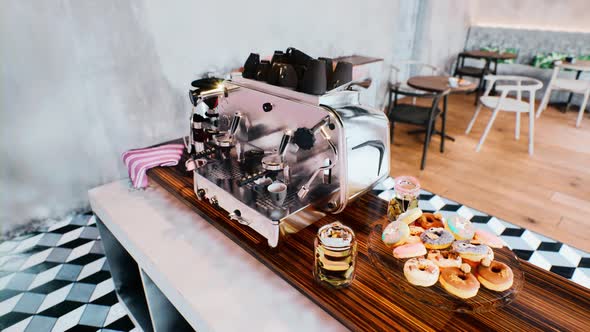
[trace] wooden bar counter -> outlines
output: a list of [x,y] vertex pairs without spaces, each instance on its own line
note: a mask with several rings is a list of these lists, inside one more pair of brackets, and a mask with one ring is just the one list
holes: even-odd
[[[367,246],[371,225],[385,217],[387,203],[370,192],[353,203],[342,214],[327,216],[314,224],[280,241],[278,249],[270,249],[265,239],[249,228],[227,218],[227,213],[197,199],[193,191],[193,182],[191,174],[178,167],[156,168],[149,171],[148,176],[208,221],[237,244],[351,330],[360,331],[425,330],[497,330],[502,331],[533,330],[588,331],[590,324],[590,290],[553,273],[541,269],[527,262],[521,261],[521,269],[525,275],[525,284],[513,302],[494,311],[476,314],[455,313],[428,306],[395,290],[372,265],[367,254]],[[319,227],[338,219],[355,231],[358,241],[358,251],[356,279],[349,288],[336,290],[316,284],[312,276],[313,260],[313,242]]]

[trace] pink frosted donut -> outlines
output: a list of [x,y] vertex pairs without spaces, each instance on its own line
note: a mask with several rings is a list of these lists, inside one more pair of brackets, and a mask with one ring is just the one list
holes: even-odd
[[497,248],[502,248],[504,244],[502,240],[497,236],[491,233],[484,230],[476,229],[475,234],[471,242],[471,243],[476,244],[484,244],[490,246],[488,247]]
[[419,243],[406,244],[395,248],[393,252],[394,257],[400,259],[409,258],[426,255],[427,251],[423,243],[419,242]]

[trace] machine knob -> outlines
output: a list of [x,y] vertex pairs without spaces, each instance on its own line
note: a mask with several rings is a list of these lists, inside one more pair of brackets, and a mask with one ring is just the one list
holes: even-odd
[[294,143],[300,148],[304,150],[309,150],[314,147],[315,141],[315,136],[312,130],[308,128],[299,128],[295,131],[294,136]]
[[230,220],[232,220],[236,221],[241,224],[245,225],[249,225],[251,223],[242,217],[241,212],[241,211],[237,209],[230,213],[229,216]]
[[267,102],[268,103],[264,103],[262,106],[264,112],[269,112],[273,109],[273,105],[271,103]]
[[205,189],[198,189],[197,192],[197,196],[200,198],[204,198],[206,196],[206,192]]

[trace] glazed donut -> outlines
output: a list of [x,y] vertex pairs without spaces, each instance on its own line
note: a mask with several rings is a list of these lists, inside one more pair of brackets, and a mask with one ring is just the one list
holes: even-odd
[[426,255],[427,252],[425,246],[420,242],[418,243],[407,244],[400,246],[396,247],[393,251],[394,257],[400,259],[409,258]]
[[419,222],[421,227],[425,229],[428,229],[434,227],[439,227],[444,228],[443,218],[441,214],[423,213],[419,220],[417,221]]
[[472,244],[468,242],[459,241],[455,241],[452,245],[452,249],[458,253],[462,259],[472,261],[478,263],[484,258],[489,255],[489,247],[485,245],[480,245]]
[[488,247],[497,248],[502,248],[504,244],[502,240],[497,236],[489,232],[483,230],[477,229],[476,228],[473,239],[472,238],[471,243],[476,244],[484,244],[490,246]]
[[388,245],[398,246],[399,245],[404,244],[407,240],[409,236],[410,231],[408,225],[402,222],[395,221],[386,226],[383,232],[382,237],[383,242]]
[[487,267],[480,265],[477,270],[478,275],[477,278],[482,285],[488,289],[499,292],[504,291],[508,289],[512,286],[514,276],[512,271],[510,267],[503,263],[496,261],[492,261],[489,267]]
[[454,239],[453,235],[449,232],[442,228],[430,228],[421,234],[420,237],[426,248],[431,249],[444,249],[449,247],[453,243]]
[[479,290],[480,284],[475,276],[470,273],[465,273],[456,267],[443,269],[440,273],[440,277],[439,279],[442,286],[447,292],[464,299],[475,296]]
[[419,208],[412,208],[403,213],[398,216],[397,220],[406,224],[409,224],[413,222],[422,216],[422,210]]
[[434,285],[438,280],[440,271],[438,266],[431,261],[427,259],[421,258],[411,258],[405,262],[403,270],[405,276],[409,283],[418,286],[428,287]]
[[452,233],[456,240],[462,241],[469,240],[473,238],[475,231],[474,227],[470,221],[458,215],[446,219],[445,224],[445,229]]
[[427,258],[433,262],[441,268],[456,267],[460,267],[462,263],[461,257],[455,252],[448,250],[430,250],[427,256]]

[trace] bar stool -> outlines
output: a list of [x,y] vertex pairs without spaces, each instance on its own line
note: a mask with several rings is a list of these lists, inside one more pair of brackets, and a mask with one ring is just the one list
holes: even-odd
[[551,79],[537,112],[536,116],[538,119],[543,111],[544,111],[548,104],[551,93],[555,90],[564,90],[576,93],[583,94],[583,99],[576,122],[576,127],[580,127],[584,112],[590,97],[590,81],[574,79],[558,78],[558,75],[561,69],[568,69],[575,70],[579,73],[583,71],[590,71],[590,66],[580,66],[575,64],[565,63],[558,61],[555,63]]

